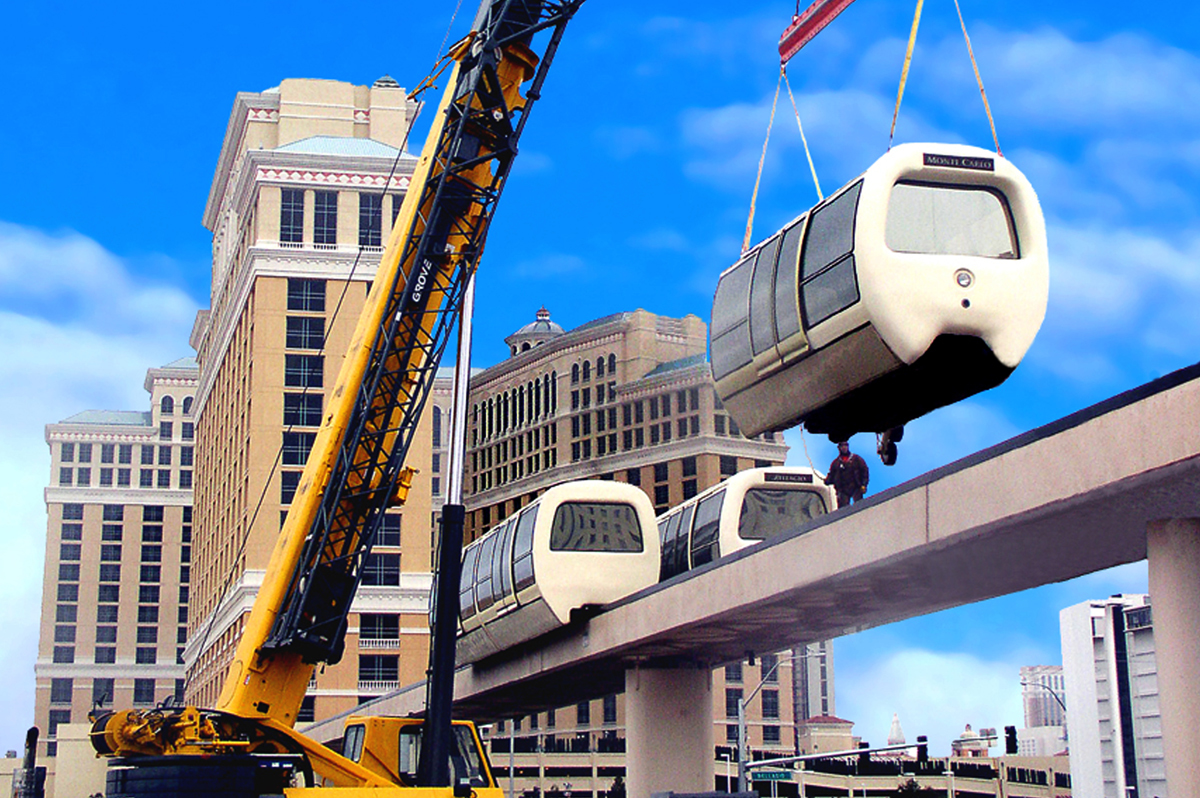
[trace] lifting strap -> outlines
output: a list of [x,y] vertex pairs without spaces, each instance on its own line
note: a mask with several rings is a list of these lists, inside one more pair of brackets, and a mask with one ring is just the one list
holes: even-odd
[[758,167],[756,179],[752,195],[747,223],[741,251],[743,255],[750,247],[757,198],[768,145],[779,95],[780,85],[783,81],[784,71],[781,65],[780,78],[777,84],[772,105],[770,117]]
[[973,53],[973,49],[965,25],[958,0],[954,0],[956,9],[974,72],[979,88],[991,130],[997,154],[1002,155],[990,106],[979,70]]
[[753,223],[756,210],[756,203],[768,145],[777,106],[780,84],[786,85],[791,104],[793,108],[806,157],[819,201],[823,199],[823,194],[815,168],[810,149],[803,128],[797,105],[786,74],[786,66],[781,64],[779,81],[776,88],[766,135],[760,159],[754,188],[751,200],[749,214],[742,247],[743,254],[749,249],[752,236]]
[[785,68],[782,72],[782,78],[787,89],[789,98],[791,102],[795,115],[808,164],[813,178],[816,191],[819,201],[823,201],[823,193],[821,189],[807,140],[803,129],[801,120],[795,100],[786,73]]
[[897,95],[889,137],[889,151],[892,145],[899,110],[906,84],[923,6],[923,0],[917,0],[915,12],[908,42]]

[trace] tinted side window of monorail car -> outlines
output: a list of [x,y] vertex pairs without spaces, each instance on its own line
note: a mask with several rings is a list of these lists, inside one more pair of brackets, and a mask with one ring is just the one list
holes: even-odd
[[861,187],[861,180],[827,204],[818,208],[812,213],[801,259],[801,269],[803,280],[802,292],[806,325],[812,327],[857,302],[859,297],[853,252],[856,210]]
[[749,291],[754,261],[753,257],[744,260],[721,278],[715,295],[712,315],[713,365],[714,377],[720,379],[751,361],[748,315],[749,307]]
[[556,509],[551,528],[550,547],[552,551],[639,552],[643,550],[642,530],[635,510],[631,505],[624,503],[600,502],[565,502]]
[[681,512],[676,512],[663,521],[661,539],[660,568],[660,582],[668,579],[677,574],[674,552],[679,531]]
[[478,576],[476,590],[477,594],[476,599],[479,611],[484,611],[494,603],[497,597],[496,586],[493,579],[494,569],[494,558],[496,554],[496,547],[500,537],[500,530],[496,529],[493,533],[486,536],[481,542],[477,572]]
[[808,490],[755,488],[748,491],[742,503],[738,529],[740,537],[747,540],[764,540],[786,531],[826,513],[827,509],[821,494]]
[[479,546],[475,545],[467,548],[463,556],[462,571],[460,579],[460,615],[464,620],[474,615],[476,611],[474,603],[475,568],[479,552]]
[[513,571],[516,591],[520,591],[534,583],[533,546],[533,537],[539,505],[533,505],[524,510],[518,520],[515,538],[513,555],[514,561]]
[[511,566],[512,562],[512,548],[515,529],[517,521],[511,518],[505,525],[501,537],[499,549],[494,560],[497,571],[493,576],[494,584],[501,595],[511,595],[513,591]]
[[691,539],[691,567],[697,567],[713,561],[720,556],[719,541],[719,524],[722,504],[726,491],[720,490],[701,501],[697,507]]
[[776,236],[768,241],[759,249],[752,281],[750,299],[750,328],[753,353],[757,355],[773,347],[776,342],[773,315],[773,297],[772,292],[775,279],[775,266],[780,244],[780,236]]
[[987,186],[955,186],[902,182],[894,186],[889,197],[885,236],[886,246],[895,252],[949,255],[962,255],[1004,259],[1012,259],[1019,256],[1018,244],[1008,204],[1003,194]]
[[806,217],[801,217],[795,224],[784,232],[776,270],[775,297],[775,320],[779,340],[784,341],[801,330],[799,315],[798,294],[799,249]]

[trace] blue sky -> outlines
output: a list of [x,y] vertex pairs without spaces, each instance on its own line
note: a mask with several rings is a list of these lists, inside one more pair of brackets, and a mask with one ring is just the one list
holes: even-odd
[[[453,0],[395,6],[216,2],[169,8],[142,2],[105,6],[67,1],[10,7],[0,33],[5,119],[0,131],[0,322],[0,500],[8,512],[0,531],[0,596],[7,641],[0,654],[0,749],[17,748],[30,719],[45,523],[41,492],[50,476],[43,426],[87,408],[143,409],[145,369],[185,355],[194,311],[208,304],[210,234],[199,224],[234,94],[263,90],[288,77],[320,77],[368,84],[385,73],[411,88],[428,72],[455,10]],[[1039,190],[1048,222],[1052,275],[1047,320],[1026,361],[1004,386],[913,423],[895,468],[872,467],[876,491],[1192,362],[1200,358],[1200,232],[1200,7],[1186,3],[1126,4],[962,0],[1003,149]],[[505,355],[501,339],[545,305],[566,328],[635,306],[668,315],[696,314],[707,321],[716,276],[737,256],[777,72],[775,43],[795,4],[590,0],[570,26],[495,221],[479,280],[476,365],[490,365]],[[1017,667],[1060,662],[1057,617],[1062,607],[1115,592],[1146,589],[1142,563],[850,637],[837,642],[837,709],[870,742],[883,742],[894,711],[910,737],[926,733],[940,752],[963,726],[1021,725]],[[912,5],[860,0],[794,60],[788,70],[825,191],[844,185],[884,152]],[[991,139],[951,1],[927,3],[896,140],[960,141],[990,148]],[[756,240],[812,205],[816,198],[786,99],[776,121],[759,200]],[[829,443],[809,438],[807,447],[820,467],[834,455]],[[475,8],[466,0],[451,35],[463,32]],[[795,463],[805,461],[799,434],[789,434]]]

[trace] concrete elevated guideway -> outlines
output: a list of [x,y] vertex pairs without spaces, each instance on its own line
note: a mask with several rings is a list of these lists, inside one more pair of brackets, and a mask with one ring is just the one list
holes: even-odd
[[[476,666],[459,669],[456,682],[456,715],[482,721],[522,715],[623,690],[627,693],[630,796],[644,798],[651,790],[712,790],[711,667],[743,657],[748,651],[770,652],[1078,576],[1150,556],[1168,769],[1173,759],[1200,779],[1200,753],[1184,748],[1191,720],[1200,713],[1200,566],[1200,368],[1197,364],[929,473],[785,535],[624,599],[587,621]],[[424,689],[418,684],[358,709],[365,714],[411,714],[423,710]],[[321,740],[340,736],[341,719],[332,719],[311,730]],[[1200,795],[1200,781],[1180,791],[1170,768],[1171,794]],[[1178,733],[1168,715],[1173,705],[1183,717]],[[1168,674],[1172,657],[1180,660],[1179,675]]]

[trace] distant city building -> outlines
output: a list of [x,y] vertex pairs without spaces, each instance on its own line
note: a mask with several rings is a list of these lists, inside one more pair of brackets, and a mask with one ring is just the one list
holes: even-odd
[[974,731],[969,723],[959,737],[951,742],[952,757],[967,758],[980,758],[988,756],[990,746],[995,742],[990,736],[994,730],[982,730],[978,732]]
[[[393,79],[385,78],[368,87],[328,80],[284,80],[277,88],[235,96],[203,220],[213,235],[212,308],[199,312],[190,342],[198,353],[195,583],[190,642],[185,653],[188,701],[214,707],[235,647],[323,417],[332,402],[331,393],[417,160],[403,149],[414,105]],[[300,721],[321,719],[356,706],[362,700],[423,678],[428,650],[427,616],[435,482],[440,482],[431,437],[438,419],[425,415],[407,457],[418,472],[404,509],[387,515],[352,608],[343,660],[318,672],[301,709]]]
[[1024,666],[1020,670],[1025,727],[1018,731],[1019,754],[1026,756],[1053,756],[1067,749],[1065,701],[1066,690],[1062,666]]
[[1073,786],[1077,794],[1107,798],[1185,798],[1169,795],[1165,773],[1152,614],[1149,595],[1117,595],[1107,599],[1081,603],[1060,611],[1060,622]]
[[85,722],[92,707],[147,708],[183,692],[182,654],[187,634],[193,522],[194,408],[198,372],[195,361],[189,358],[148,370],[144,385],[150,396],[149,411],[88,410],[46,427],[45,436],[51,455],[51,480],[44,493],[48,519],[39,649],[36,665],[35,725],[41,730],[40,755],[57,756],[59,726]]
[[796,658],[793,669],[793,715],[799,722],[809,718],[835,716],[836,710],[834,683],[834,653],[832,641],[822,641],[794,649],[792,653]]
[[902,745],[906,743],[905,735],[904,735],[898,715],[898,713],[894,713],[887,741],[888,746],[898,745]]

